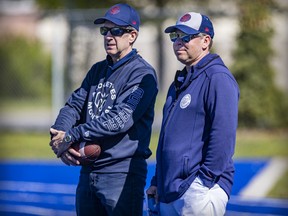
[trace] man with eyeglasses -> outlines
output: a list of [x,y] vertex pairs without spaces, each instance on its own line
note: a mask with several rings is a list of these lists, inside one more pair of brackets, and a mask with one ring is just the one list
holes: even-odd
[[79,155],[71,146],[73,143],[86,142],[98,143],[101,147],[101,153],[98,159],[88,165],[82,165],[76,193],[76,209],[77,215],[84,216],[110,216],[114,215],[125,216],[142,216],[143,211],[144,189],[146,183],[147,167],[146,159],[150,157],[151,153],[149,146],[154,116],[154,106],[158,90],[155,70],[139,55],[133,45],[138,36],[140,21],[138,13],[130,6],[126,4],[116,4],[109,9],[104,16],[97,19],[93,23],[101,25],[100,32],[104,39],[104,46],[107,56],[105,60],[98,62],[91,67],[79,88],[74,91],[60,112],[54,124],[50,130],[51,138],[50,145],[55,154],[67,165],[81,165],[77,159]]
[[151,215],[172,216],[186,215],[193,216],[217,216],[224,215],[228,199],[230,195],[233,182],[234,168],[232,157],[234,153],[237,124],[239,92],[238,84],[229,70],[218,55],[210,53],[214,35],[213,24],[207,16],[193,12],[187,12],[178,19],[176,24],[165,29],[165,33],[169,33],[170,38],[173,43],[173,47],[176,58],[186,66],[182,69],[176,72],[175,78],[169,89],[163,111],[163,119],[156,157],[157,162],[155,175],[151,181],[151,185],[146,192],[150,199],[157,199],[148,203],[159,203],[149,206]]

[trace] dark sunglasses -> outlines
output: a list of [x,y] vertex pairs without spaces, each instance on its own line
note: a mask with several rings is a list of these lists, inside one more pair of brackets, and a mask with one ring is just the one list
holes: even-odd
[[173,32],[169,34],[170,38],[171,41],[174,42],[179,38],[185,43],[187,43],[191,40],[197,37],[199,37],[199,34],[189,35],[183,33],[179,33]]
[[132,29],[123,28],[117,27],[107,28],[109,27],[100,27],[100,31],[101,35],[106,36],[109,31],[110,31],[111,35],[114,36],[121,36],[125,33],[127,33],[133,31]]

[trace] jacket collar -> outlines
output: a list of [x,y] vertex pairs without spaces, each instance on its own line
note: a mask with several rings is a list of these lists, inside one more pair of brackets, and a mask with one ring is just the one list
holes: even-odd
[[190,69],[193,71],[194,71],[193,76],[192,75],[191,80],[195,79],[196,78],[203,72],[208,68],[212,66],[212,65],[219,64],[223,64],[223,63],[219,55],[215,54],[212,54],[210,53],[205,56],[195,65]]
[[132,58],[137,55],[137,50],[133,48],[132,51],[125,56],[117,62],[114,65],[112,59],[109,55],[106,56],[106,60],[109,67],[112,71],[115,71],[116,70],[121,66],[127,62]]
[[[192,66],[190,71],[187,71],[185,66],[180,72],[180,70],[176,71],[175,77],[174,79],[174,83],[177,94],[178,94],[189,86],[193,79],[195,79],[203,72],[208,68],[216,64],[221,64],[223,63],[219,55],[215,54],[211,54],[209,53],[200,60],[196,65]],[[184,82],[180,83],[178,81],[181,76],[185,77],[185,78]]]

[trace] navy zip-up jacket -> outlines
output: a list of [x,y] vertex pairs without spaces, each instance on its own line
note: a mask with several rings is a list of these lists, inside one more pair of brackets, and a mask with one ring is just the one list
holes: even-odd
[[234,167],[232,157],[234,153],[238,114],[239,87],[236,81],[219,56],[215,54],[208,54],[193,67],[191,71],[187,73],[185,80],[179,89],[175,87],[175,80],[170,87],[163,110],[163,118],[157,151],[157,156],[156,175],[152,178],[151,185],[157,186],[159,198],[160,202],[168,203],[177,199],[183,195],[197,176],[201,178],[204,185],[210,188],[217,182],[229,196],[232,188],[234,172]]
[[100,157],[94,162],[92,166],[82,166],[82,172],[94,170],[98,172],[132,172],[144,175],[146,173],[147,165],[145,160],[152,154],[149,147],[154,116],[154,107],[156,96],[158,91],[156,74],[153,68],[133,49],[129,54],[113,65],[111,57],[107,56],[106,60],[94,64],[88,72],[79,89],[74,91],[60,112],[52,128],[64,131],[72,136],[72,142],[80,142],[84,141],[89,142],[100,143],[102,151]]

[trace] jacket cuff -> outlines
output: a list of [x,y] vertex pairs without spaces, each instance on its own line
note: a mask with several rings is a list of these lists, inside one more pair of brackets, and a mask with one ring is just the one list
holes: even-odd
[[75,128],[72,128],[67,131],[66,132],[66,133],[71,135],[72,139],[72,141],[73,143],[82,141],[81,139],[80,141],[80,136],[78,132]]
[[151,185],[149,186],[156,186],[157,187],[156,177],[154,175],[151,180]]
[[213,187],[217,182],[218,181],[218,177],[217,177],[210,175],[209,175],[208,171],[204,169],[200,169],[198,175],[202,181],[204,186],[208,187],[209,189]]

